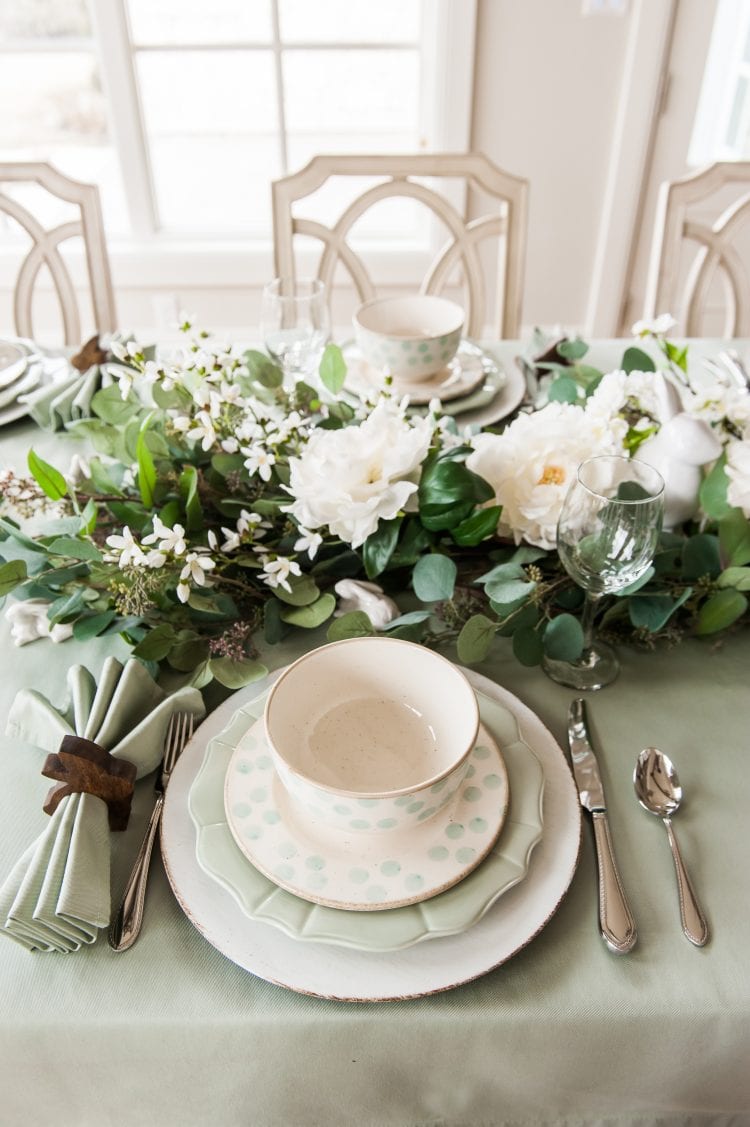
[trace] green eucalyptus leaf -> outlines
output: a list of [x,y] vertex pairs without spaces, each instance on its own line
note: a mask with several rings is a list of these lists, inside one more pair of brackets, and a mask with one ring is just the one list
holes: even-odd
[[307,629],[314,629],[331,617],[336,606],[336,597],[330,593],[324,593],[314,603],[299,607],[287,607],[281,610],[281,619],[291,625]]
[[271,598],[264,604],[263,627],[265,641],[270,645],[276,645],[282,640],[286,632],[285,624],[281,616],[283,607],[276,598]]
[[344,386],[347,368],[341,349],[337,344],[329,343],[325,349],[320,363],[319,370],[320,379],[329,392],[336,396]]
[[452,530],[452,539],[460,546],[472,547],[477,545],[489,537],[494,535],[497,529],[497,525],[502,509],[498,504],[490,507],[475,511],[471,516],[464,520]]
[[521,627],[514,632],[512,638],[512,646],[514,655],[521,664],[528,667],[538,666],[542,661],[544,654],[544,648],[542,638],[538,630],[528,627]]
[[740,508],[732,508],[718,523],[719,540],[722,556],[729,566],[741,566],[750,562],[750,523]]
[[97,503],[90,497],[80,514],[80,531],[89,536],[92,535],[96,527],[98,516]]
[[548,399],[552,402],[560,402],[574,404],[578,402],[579,396],[578,384],[572,379],[566,376],[559,376],[552,381],[549,386],[547,392]]
[[635,628],[645,628],[654,633],[662,629],[679,607],[683,605],[692,594],[693,589],[689,587],[684,589],[678,598],[660,594],[650,595],[635,595],[629,600],[628,607],[630,620]]
[[276,598],[282,602],[291,606],[304,606],[314,603],[320,595],[319,589],[313,578],[307,573],[300,576],[289,576],[288,581],[291,587],[291,591],[286,591],[281,585],[273,590]]
[[267,667],[257,660],[247,658],[236,661],[227,657],[212,657],[208,662],[208,669],[215,679],[221,684],[230,689],[235,690],[266,676],[268,672]]
[[22,560],[11,560],[0,565],[0,597],[5,596],[21,584],[25,582],[28,576],[26,563]]
[[699,495],[701,508],[706,515],[714,520],[718,520],[730,513],[731,507],[727,499],[727,493],[729,481],[726,472],[726,454],[723,453],[701,484]]
[[740,591],[745,591],[750,590],[750,567],[745,567],[733,566],[724,570],[719,576],[717,580],[718,587],[723,588],[733,588]]
[[91,407],[94,413],[105,422],[116,427],[124,425],[133,416],[134,406],[132,398],[123,399],[119,386],[116,382],[106,388],[98,390],[91,399]]
[[385,570],[394,551],[397,543],[401,522],[398,518],[386,521],[381,519],[376,530],[365,541],[362,547],[362,556],[364,561],[366,573],[369,579],[375,578]]
[[273,362],[267,355],[256,350],[249,350],[244,353],[244,359],[249,371],[251,379],[259,383],[264,387],[271,389],[280,387],[283,382],[283,373],[280,367]]
[[651,356],[642,349],[633,346],[626,349],[622,357],[621,366],[622,370],[628,373],[635,371],[650,372],[656,372],[656,366]]
[[23,533],[11,520],[0,517],[0,529],[9,537],[26,550],[32,552],[47,555],[47,548],[43,545],[35,541]]
[[28,467],[34,479],[47,497],[55,501],[60,500],[68,494],[68,486],[63,474],[36,454],[34,450],[30,449],[27,457]]
[[484,660],[488,653],[496,631],[497,623],[481,613],[473,616],[465,623],[460,632],[457,641],[457,652],[459,660],[465,664],[472,664]]
[[748,601],[746,596],[733,588],[720,590],[709,598],[701,607],[698,616],[696,627],[696,635],[707,635],[715,633],[727,628],[743,615],[747,609]]
[[651,564],[641,576],[626,587],[619,590],[616,594],[620,597],[628,597],[634,594],[649,583],[655,574],[655,568]]
[[80,560],[101,562],[102,558],[101,553],[94,544],[89,541],[70,537],[61,537],[54,540],[48,547],[49,554],[57,555]]
[[73,626],[73,636],[79,641],[86,641],[97,636],[110,626],[116,617],[116,612],[112,609],[99,614],[86,615],[78,619]]
[[430,618],[433,613],[429,610],[415,610],[399,616],[388,623],[382,632],[386,633],[390,633],[405,626],[421,624]]
[[333,642],[355,637],[365,637],[374,635],[376,632],[369,617],[363,611],[351,611],[333,620],[327,631],[327,638],[329,642]]
[[457,573],[457,567],[454,561],[447,556],[437,553],[432,553],[421,558],[415,566],[412,575],[412,583],[416,596],[423,602],[432,602],[450,599],[453,595]]
[[185,631],[177,635],[177,639],[167,655],[167,660],[170,666],[181,672],[190,672],[202,662],[207,660],[209,655],[209,648],[208,641],[191,632]]
[[148,419],[139,432],[136,447],[136,458],[138,466],[138,485],[141,499],[145,507],[150,509],[154,502],[154,491],[157,479],[155,464],[150,450],[146,442],[146,428],[148,424]]
[[[517,630],[535,627],[539,620],[540,615],[538,607],[531,602],[527,602],[522,600],[510,615],[504,616],[506,620],[499,626],[497,631],[500,636],[507,637],[513,636]],[[493,611],[498,606],[502,606],[502,604],[491,604]]]
[[560,342],[556,348],[557,353],[566,359],[572,361],[580,360],[589,350],[588,344],[579,338],[573,340],[567,339]]
[[564,612],[548,622],[543,635],[543,644],[544,654],[552,660],[567,661],[574,661],[582,655],[584,640],[582,627],[578,619]]
[[151,661],[159,661],[166,657],[175,643],[175,629],[168,623],[163,623],[150,630],[134,649],[134,656]]
[[69,594],[64,595],[53,602],[48,609],[47,614],[49,621],[53,625],[73,619],[84,609],[85,603],[83,590],[79,588]]
[[134,502],[109,501],[108,505],[109,509],[122,525],[126,525],[136,532],[141,533],[150,521],[150,515]]
[[181,499],[185,509],[186,521],[186,527],[188,531],[200,530],[204,524],[202,508],[198,492],[198,472],[195,466],[187,465],[183,470],[179,478],[178,485]]
[[700,533],[688,539],[683,550],[682,565],[682,577],[689,580],[698,579],[706,575],[712,578],[716,578],[722,570],[718,537],[712,534]]
[[514,603],[518,600],[527,598],[536,588],[536,582],[520,579],[498,579],[491,581],[485,585],[485,592],[493,603],[504,604]]

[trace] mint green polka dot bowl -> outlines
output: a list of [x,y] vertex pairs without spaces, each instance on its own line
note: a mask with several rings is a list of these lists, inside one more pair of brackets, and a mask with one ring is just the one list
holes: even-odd
[[464,322],[464,310],[453,301],[433,295],[414,295],[371,299],[359,307],[353,318],[356,344],[368,364],[393,376],[395,381],[406,384],[424,382],[447,366],[453,359],[460,343]]
[[264,714],[266,736],[277,774],[290,796],[308,815],[347,832],[379,833],[419,826],[449,804],[466,777],[479,726],[478,702],[469,681],[451,662],[425,647],[398,639],[367,637],[349,639],[323,646],[304,655],[285,670],[269,691]]

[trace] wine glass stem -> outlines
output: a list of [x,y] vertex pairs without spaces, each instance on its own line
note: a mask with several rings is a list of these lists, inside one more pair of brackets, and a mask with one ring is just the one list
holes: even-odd
[[586,592],[581,619],[581,624],[583,632],[583,656],[589,654],[593,646],[594,638],[594,622],[598,601],[600,596]]

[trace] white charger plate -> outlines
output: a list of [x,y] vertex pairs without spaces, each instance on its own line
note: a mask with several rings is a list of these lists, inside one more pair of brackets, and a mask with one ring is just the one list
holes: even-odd
[[206,877],[195,856],[196,833],[188,808],[188,792],[201,761],[206,741],[222,731],[238,707],[268,687],[263,681],[237,693],[207,718],[178,761],[167,791],[161,837],[165,868],[177,900],[192,923],[214,947],[238,965],[265,980],[309,995],[345,1001],[383,1001],[410,998],[443,991],[474,979],[501,965],[528,944],[554,915],[572,880],[579,854],[581,831],[581,810],[567,763],[559,746],[535,714],[510,693],[471,670],[464,670],[474,687],[500,703],[515,715],[522,735],[540,761],[545,775],[543,839],[536,849],[526,879],[511,889],[475,926],[459,934],[382,955],[345,948],[332,949],[326,943],[302,943],[265,924],[249,919],[230,893]]
[[[482,725],[469,761],[465,785],[445,807],[406,829],[341,831],[306,813],[294,803],[274,768],[263,719],[251,721],[239,739],[225,776],[225,814],[236,843],[251,863],[273,883],[310,902],[345,910],[382,911],[419,903],[455,885],[479,865],[493,847],[505,819],[509,798],[507,772],[499,749],[491,734]],[[365,824],[368,799],[351,811]]]
[[0,388],[4,388],[15,382],[26,369],[27,359],[27,352],[15,342],[0,339]]

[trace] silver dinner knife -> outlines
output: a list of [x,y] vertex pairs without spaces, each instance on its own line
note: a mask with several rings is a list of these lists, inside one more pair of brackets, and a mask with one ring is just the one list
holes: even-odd
[[610,950],[618,954],[625,954],[631,950],[638,938],[635,921],[627,901],[615,860],[609,828],[604,792],[597,761],[589,739],[584,700],[579,698],[571,702],[568,720],[568,738],[574,777],[582,806],[589,812],[592,818],[598,873],[599,911],[599,924],[602,937]]

